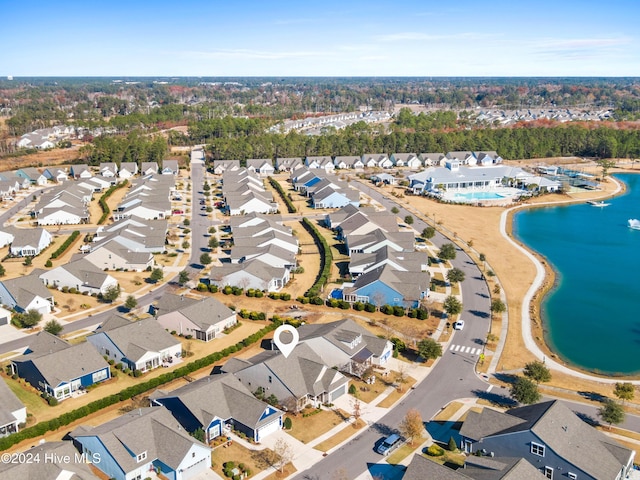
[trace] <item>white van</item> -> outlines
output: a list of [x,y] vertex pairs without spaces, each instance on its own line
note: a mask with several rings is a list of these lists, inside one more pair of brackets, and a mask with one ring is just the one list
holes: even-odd
[[403,439],[397,434],[392,434],[385,439],[377,448],[377,453],[384,455],[388,455],[397,448],[403,443]]

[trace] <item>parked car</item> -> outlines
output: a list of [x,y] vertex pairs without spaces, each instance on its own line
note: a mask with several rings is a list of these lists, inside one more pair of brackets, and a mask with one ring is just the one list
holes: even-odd
[[460,320],[454,323],[454,330],[463,330],[465,323],[465,321],[464,320]]
[[403,441],[402,437],[397,434],[393,434],[385,438],[381,444],[377,447],[376,452],[382,455],[388,455],[396,449],[402,445]]

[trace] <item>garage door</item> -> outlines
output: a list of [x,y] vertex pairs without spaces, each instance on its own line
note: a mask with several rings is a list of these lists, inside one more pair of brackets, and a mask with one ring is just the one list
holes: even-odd
[[332,402],[334,401],[341,396],[347,393],[347,388],[346,384],[338,389],[337,389],[330,393],[330,401]]
[[279,430],[280,428],[280,424],[279,420],[275,420],[275,421],[269,423],[259,428],[258,433],[258,441],[259,441],[263,438]]
[[201,473],[209,470],[210,465],[206,458],[202,458],[197,462],[183,469],[180,473],[178,477],[182,480],[188,480],[193,478],[197,476]]

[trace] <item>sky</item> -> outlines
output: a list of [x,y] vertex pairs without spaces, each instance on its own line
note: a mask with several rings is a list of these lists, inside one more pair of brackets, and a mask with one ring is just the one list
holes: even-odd
[[0,0],[0,76],[623,76],[640,76],[640,0],[540,0],[533,2],[525,0],[386,1],[372,0],[279,1],[253,0],[138,0],[80,1],[72,0],[19,2],[12,0]]

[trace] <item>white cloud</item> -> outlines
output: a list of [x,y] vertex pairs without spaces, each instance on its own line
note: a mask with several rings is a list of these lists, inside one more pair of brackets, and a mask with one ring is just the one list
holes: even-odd
[[182,55],[204,59],[220,59],[231,60],[235,59],[240,60],[244,59],[265,60],[275,60],[297,58],[319,57],[332,55],[328,52],[316,51],[265,51],[246,49],[217,49],[208,51],[187,51],[181,52]]
[[378,40],[384,42],[413,41],[427,41],[448,40],[465,39],[469,40],[480,39],[484,39],[498,36],[498,34],[492,33],[486,33],[466,32],[454,34],[439,34],[441,35],[428,34],[420,32],[401,32],[397,33],[382,35],[375,37]]

